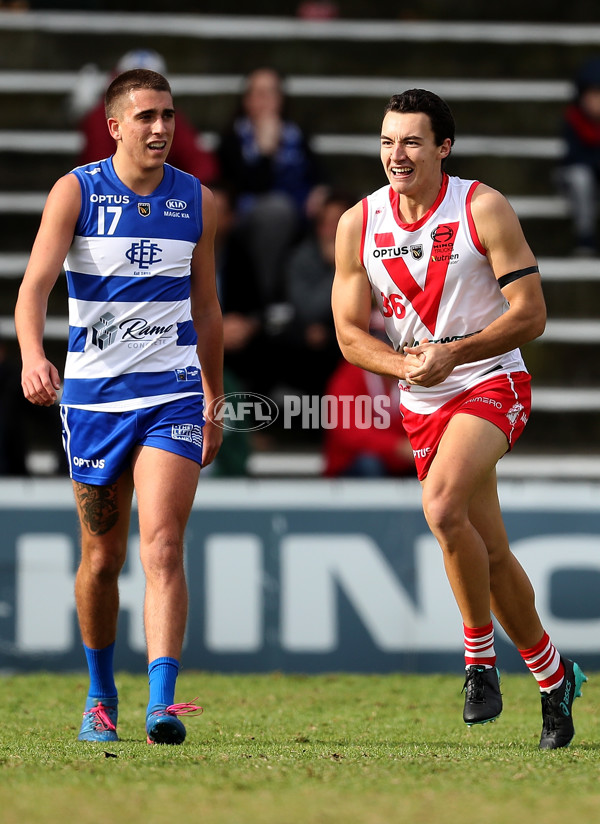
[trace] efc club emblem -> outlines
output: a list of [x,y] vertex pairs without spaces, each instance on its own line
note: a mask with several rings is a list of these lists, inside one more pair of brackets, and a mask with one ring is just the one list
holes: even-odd
[[151,209],[150,203],[146,203],[138,202],[138,211],[141,217],[149,217]]
[[138,266],[141,270],[147,270],[153,265],[162,261],[159,253],[163,251],[157,244],[148,239],[142,239],[137,243],[133,243],[125,255],[131,264]]

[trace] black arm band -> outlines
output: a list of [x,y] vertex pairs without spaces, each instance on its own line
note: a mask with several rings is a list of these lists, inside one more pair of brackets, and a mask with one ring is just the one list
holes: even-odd
[[538,266],[536,265],[511,272],[498,278],[498,284],[501,289],[513,282],[527,275],[540,272]]

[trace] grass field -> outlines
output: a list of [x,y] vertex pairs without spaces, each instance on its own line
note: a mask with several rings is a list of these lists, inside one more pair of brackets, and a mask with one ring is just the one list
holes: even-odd
[[462,722],[461,676],[260,675],[236,676],[184,672],[178,681],[177,701],[191,700],[198,695],[205,714],[187,718],[188,738],[182,747],[151,747],[145,744],[144,721],[147,687],[143,676],[120,675],[117,680],[120,691],[119,743],[107,745],[80,744],[75,741],[87,687],[84,675],[29,675],[0,678],[0,823],[5,824],[72,823],[149,824],[299,824],[419,822],[451,823],[479,819],[486,824],[504,824],[524,820],[555,824],[596,821],[600,815],[600,719],[598,711],[600,676],[592,677],[574,707],[577,735],[569,749],[541,753],[537,747],[541,725],[538,689],[528,674],[503,677],[504,713],[496,723],[469,729]]

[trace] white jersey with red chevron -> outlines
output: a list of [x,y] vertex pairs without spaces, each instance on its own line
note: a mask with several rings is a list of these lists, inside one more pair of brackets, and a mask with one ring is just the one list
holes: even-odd
[[[399,217],[398,196],[388,184],[363,200],[363,229],[361,257],[372,287],[375,299],[384,319],[386,332],[396,351],[426,341],[444,343],[476,334],[505,312],[508,307],[476,233],[471,213],[471,199],[478,182],[444,175],[440,193],[429,211],[415,224],[404,224]],[[425,413],[432,412],[462,391],[493,375],[526,370],[520,351],[516,349],[503,355],[457,366],[444,382],[432,388],[411,386],[400,380],[401,403],[412,411]]]

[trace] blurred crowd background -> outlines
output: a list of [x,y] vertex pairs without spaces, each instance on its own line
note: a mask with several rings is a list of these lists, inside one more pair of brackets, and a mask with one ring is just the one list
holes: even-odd
[[[77,165],[106,157],[113,151],[104,118],[103,91],[117,72],[140,66],[155,69],[171,79],[177,111],[176,134],[169,162],[199,177],[215,194],[218,206],[217,277],[224,317],[226,390],[263,394],[280,404],[286,395],[389,396],[392,408],[397,408],[397,388],[340,361],[330,309],[336,226],[342,212],[385,181],[378,159],[378,132],[384,105],[391,94],[425,82],[449,102],[457,120],[458,140],[447,171],[494,185],[513,201],[532,247],[549,274],[546,291],[552,325],[544,344],[531,344],[525,354],[536,383],[551,396],[584,392],[586,403],[540,403],[540,415],[523,444],[533,452],[597,450],[598,329],[598,188],[600,180],[600,34],[600,9],[596,2],[544,3],[543,20],[525,4],[509,1],[493,9],[469,0],[451,9],[441,0],[398,5],[322,0],[277,3],[254,2],[250,14],[242,2],[202,3],[202,16],[186,2],[146,3],[135,31],[136,3],[1,0],[0,39],[4,56],[0,84],[6,118],[0,130],[1,161],[0,332],[0,475],[64,475],[57,411],[31,408],[21,397],[18,354],[10,322],[23,262],[34,238],[44,198],[55,179]],[[280,422],[257,433],[229,432],[213,473],[223,476],[254,474],[257,455],[289,455],[289,474],[294,474],[294,455],[310,453],[318,457],[313,473],[329,476],[396,477],[414,474],[398,415],[386,430],[283,429]],[[66,317],[66,296],[59,290],[49,309],[49,353],[61,368],[66,341],[51,323]],[[185,13],[198,22],[210,14],[225,22],[214,35],[209,24],[195,36],[172,34],[169,24]],[[577,338],[584,344],[574,364],[564,346]],[[269,20],[298,25],[294,30],[272,28]],[[363,23],[349,31],[344,23]]]

